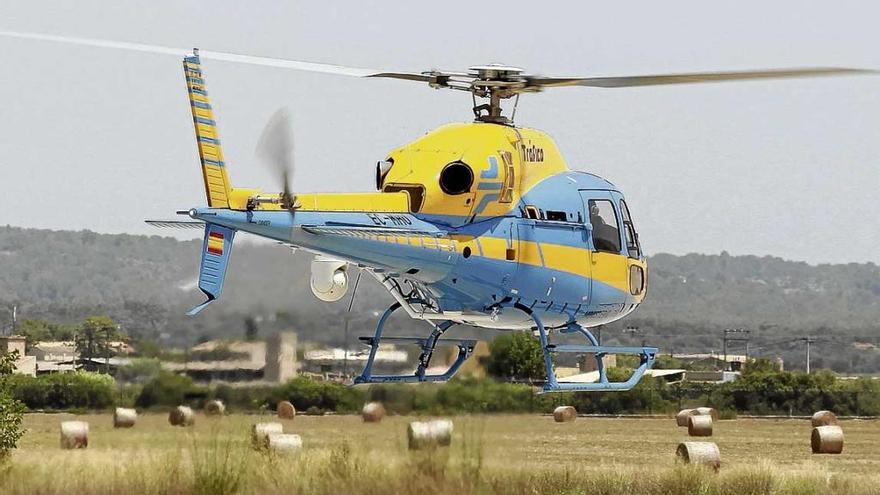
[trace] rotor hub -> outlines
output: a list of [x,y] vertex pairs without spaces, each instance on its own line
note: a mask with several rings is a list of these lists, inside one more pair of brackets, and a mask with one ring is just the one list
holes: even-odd
[[520,81],[523,79],[518,76],[525,71],[521,68],[500,64],[488,64],[488,65],[469,66],[468,73],[471,76],[481,80]]

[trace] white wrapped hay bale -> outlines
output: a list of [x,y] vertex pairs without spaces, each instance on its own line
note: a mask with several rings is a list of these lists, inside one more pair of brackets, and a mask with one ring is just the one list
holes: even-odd
[[88,447],[89,424],[83,421],[66,421],[61,423],[60,431],[61,435],[60,440],[61,449],[80,449]]
[[677,459],[687,464],[693,464],[706,466],[711,468],[716,471],[721,467],[721,459],[720,452],[716,444],[712,442],[683,442],[678,445],[676,452]]
[[410,450],[417,450],[430,449],[443,446],[449,446],[451,442],[453,430],[453,422],[448,419],[438,419],[424,422],[411,422],[408,427],[408,444]]
[[555,422],[561,423],[564,422],[570,422],[575,420],[577,416],[577,410],[572,406],[560,406],[555,408],[553,414]]
[[292,403],[288,401],[283,401],[278,404],[276,409],[278,418],[283,419],[294,419],[296,414],[296,410]]
[[278,454],[289,454],[298,452],[302,447],[302,440],[300,435],[294,434],[273,433],[268,435],[267,440],[267,446],[269,451]]
[[826,425],[814,427],[812,431],[811,442],[812,452],[815,454],[840,454],[843,450],[844,436],[842,428],[836,425]]
[[713,408],[707,407],[699,407],[695,409],[697,415],[710,416],[713,421],[717,421],[719,418],[719,414],[717,410]]
[[836,415],[832,411],[822,410],[813,414],[811,418],[811,423],[813,427],[827,426],[832,425],[837,425],[838,423]]
[[697,409],[684,409],[677,413],[676,418],[677,426],[682,427],[688,427],[688,419],[692,416],[698,414]]
[[380,422],[386,414],[385,406],[380,402],[369,402],[362,407],[362,418],[364,422]]
[[693,415],[688,418],[688,435],[695,437],[703,437],[712,436],[713,428],[713,421],[711,415]]
[[135,409],[117,407],[114,412],[113,423],[114,428],[129,428],[134,426],[137,418],[137,413]]
[[260,449],[267,448],[268,444],[269,436],[273,434],[283,434],[283,426],[281,423],[271,422],[273,423],[265,422],[253,424],[251,434],[253,447]]
[[169,423],[173,426],[179,426],[186,427],[194,425],[195,418],[194,413],[190,407],[186,406],[178,406],[169,413]]
[[219,400],[210,400],[205,404],[204,411],[206,416],[223,416],[225,413],[225,406],[223,402]]

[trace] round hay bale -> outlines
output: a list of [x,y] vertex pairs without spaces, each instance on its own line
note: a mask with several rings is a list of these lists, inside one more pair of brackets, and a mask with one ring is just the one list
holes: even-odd
[[386,414],[385,406],[380,402],[369,402],[363,406],[362,413],[362,418],[364,422],[374,423],[375,422],[380,422]]
[[269,451],[278,454],[289,454],[298,452],[302,447],[302,438],[296,434],[273,433],[268,435],[267,442],[267,447]]
[[86,448],[88,445],[89,423],[81,421],[65,421],[61,423],[60,432],[60,444],[62,449],[79,449]]
[[699,407],[695,409],[697,415],[701,415],[710,416],[713,421],[717,421],[719,418],[719,414],[717,410],[713,408],[707,407]]
[[560,406],[555,408],[553,414],[555,422],[561,423],[566,422],[570,422],[575,420],[577,416],[577,410],[572,406]]
[[453,422],[448,419],[440,419],[423,422],[411,422],[407,428],[409,450],[421,450],[449,446],[451,442],[453,430]]
[[684,409],[677,413],[676,418],[677,426],[682,427],[688,427],[688,417],[698,414],[696,409]]
[[187,406],[178,406],[169,413],[169,423],[173,426],[180,426],[185,427],[194,425],[195,416],[191,408]]
[[225,406],[223,402],[219,400],[211,400],[206,403],[204,407],[204,411],[206,416],[223,416],[225,413]]
[[296,410],[292,403],[288,401],[283,401],[278,404],[276,409],[277,413],[277,417],[281,419],[294,419],[296,414]]
[[271,423],[265,422],[262,423],[256,423],[252,425],[252,444],[255,448],[260,449],[268,448],[269,444],[268,440],[270,435],[275,434],[283,434],[283,424],[274,422]]
[[712,442],[684,442],[679,444],[676,450],[677,459],[687,464],[694,464],[707,466],[716,471],[721,467],[721,459],[720,452],[716,444]]
[[836,425],[826,425],[813,428],[811,438],[811,445],[813,454],[840,454],[843,450],[844,436],[842,428]]
[[688,435],[695,437],[703,437],[712,436],[713,428],[713,421],[711,415],[693,415],[688,418]]
[[117,407],[114,412],[113,423],[114,428],[129,428],[134,426],[137,418],[137,413],[135,409]]
[[811,418],[811,422],[813,427],[827,426],[832,425],[837,425],[838,423],[836,415],[832,411],[822,410],[813,414]]

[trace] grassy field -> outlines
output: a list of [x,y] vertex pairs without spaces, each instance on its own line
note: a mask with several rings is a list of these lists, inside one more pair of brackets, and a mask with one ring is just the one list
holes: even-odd
[[[880,421],[843,421],[846,441],[843,455],[819,456],[810,454],[810,424],[803,420],[738,420],[717,422],[712,440],[720,446],[723,464],[720,473],[676,465],[674,451],[679,442],[687,439],[686,429],[676,427],[674,419],[577,419],[574,423],[556,424],[550,416],[525,415],[456,417],[453,447],[432,453],[410,453],[406,448],[406,424],[413,418],[391,417],[378,424],[365,424],[356,416],[299,417],[285,423],[285,431],[302,435],[305,450],[293,457],[274,457],[249,449],[249,426],[256,421],[276,421],[272,416],[231,415],[217,420],[199,416],[193,428],[170,427],[164,414],[143,415],[133,429],[113,430],[110,414],[77,416],[31,414],[25,418],[28,431],[10,462],[0,469],[0,493],[156,493],[179,494],[272,493],[456,493],[545,493],[658,494],[839,493],[880,494]],[[91,430],[88,450],[62,451],[59,447],[59,422],[72,419],[89,421]]]

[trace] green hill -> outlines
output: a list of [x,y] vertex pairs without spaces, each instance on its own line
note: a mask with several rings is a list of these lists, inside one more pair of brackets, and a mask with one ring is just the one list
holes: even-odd
[[[206,337],[243,335],[245,317],[256,317],[261,333],[284,327],[297,327],[304,339],[340,343],[344,334],[345,303],[327,304],[315,300],[308,287],[310,255],[293,253],[286,247],[261,243],[237,242],[222,300],[196,318],[185,317],[184,312],[202,299],[196,287],[199,241],[182,241],[160,236],[104,235],[87,231],[73,232],[0,227],[0,321],[9,322],[12,303],[18,304],[20,318],[74,323],[92,314],[110,314],[133,337],[160,339],[175,346]],[[655,255],[650,258],[649,291],[646,303],[627,319],[602,330],[605,343],[643,340],[674,352],[720,350],[722,329],[740,326],[752,330],[750,347],[759,355],[783,356],[790,367],[803,367],[803,344],[796,339],[809,335],[816,336],[813,366],[855,372],[880,372],[880,316],[880,268],[872,263],[816,266],[769,257],[721,255]],[[370,277],[363,277],[351,317],[351,338],[371,332],[378,313],[393,301]],[[400,316],[394,318],[390,331],[409,334],[426,332],[426,325]],[[620,331],[630,325],[639,327],[641,336]],[[486,338],[486,334],[469,330],[464,332]]]

